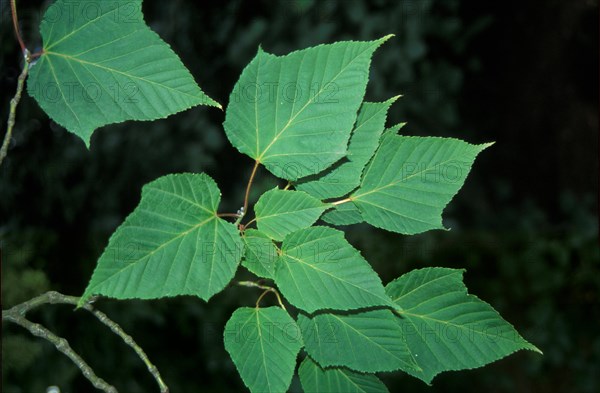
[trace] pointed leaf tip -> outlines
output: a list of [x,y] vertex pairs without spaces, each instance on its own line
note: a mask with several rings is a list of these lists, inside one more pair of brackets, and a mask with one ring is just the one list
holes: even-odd
[[487,303],[468,293],[467,289],[463,282],[464,269],[434,268],[425,268],[412,271],[389,283],[386,287],[387,294],[399,305],[410,312],[399,312],[398,322],[402,325],[409,349],[415,355],[415,360],[422,368],[421,372],[406,371],[429,384],[437,374],[445,371],[471,369],[480,367],[509,355],[519,350],[524,349],[540,352],[535,346],[529,343]]
[[414,137],[401,136],[394,133],[384,134],[380,146],[363,174],[360,187],[352,194],[353,201],[357,205],[366,221],[376,227],[403,234],[415,234],[435,229],[442,229],[442,213],[445,207],[462,186],[476,157],[488,145],[472,145],[457,139],[448,138]]

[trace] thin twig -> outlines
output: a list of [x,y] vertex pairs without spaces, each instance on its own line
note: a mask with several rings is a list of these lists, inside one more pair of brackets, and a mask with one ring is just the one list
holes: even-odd
[[96,375],[91,367],[72,349],[67,340],[56,335],[41,325],[28,320],[17,311],[10,311],[13,309],[2,312],[2,319],[10,321],[26,329],[33,335],[46,340],[54,345],[56,349],[71,359],[71,360],[81,371],[84,376],[91,382],[94,387],[107,393],[118,393],[117,389]]
[[243,211],[246,212],[248,211],[248,206],[249,196],[253,181],[256,174],[258,168],[260,164],[258,160],[255,163],[250,176],[246,189],[243,208]]
[[7,129],[0,151],[0,167],[7,154],[9,145],[11,140],[16,117],[16,110],[21,98],[25,80],[26,80],[29,70],[30,61],[29,52],[25,48],[24,53],[25,61],[22,72],[18,78],[17,89],[15,96],[11,99],[10,104],[9,118],[7,124]]
[[[14,322],[28,329],[32,334],[36,334],[23,324],[21,320],[31,323],[23,317],[28,311],[45,304],[61,304],[78,305],[79,297],[64,295],[55,291],[50,291],[15,306],[8,310],[2,311],[2,319]],[[102,323],[110,328],[112,332],[119,336],[123,341],[135,351],[138,356],[144,363],[159,386],[161,393],[168,393],[169,389],[162,379],[158,370],[150,361],[148,357],[141,347],[115,322],[102,312],[93,308],[91,302],[87,302],[81,307],[91,313]],[[71,355],[67,355],[73,360],[77,367],[79,367],[87,378],[86,371],[80,367],[80,363],[76,362]],[[45,336],[38,336],[46,339],[51,342],[53,342]],[[81,359],[77,354],[73,352],[74,355]],[[88,379],[97,387],[89,377]],[[111,392],[116,392],[116,390],[108,390]],[[41,328],[47,330],[40,325],[37,325]]]
[[3,310],[3,320],[5,313],[16,314],[23,316],[28,312],[33,309],[45,304],[69,304],[76,305],[79,300],[79,297],[64,295],[55,291],[50,291],[43,294],[19,304],[14,306],[8,310]]
[[134,341],[132,337],[125,332],[123,330],[118,324],[110,319],[107,315],[100,311],[92,308],[88,303],[82,307],[89,311],[102,323],[110,328],[112,332],[119,336],[123,341],[135,351],[139,358],[143,361],[151,375],[153,376],[159,386],[161,393],[169,393],[169,389],[162,379],[160,374],[155,365],[151,363],[148,357],[141,347]]
[[241,286],[249,287],[253,287],[265,290],[256,301],[256,308],[258,308],[260,302],[265,295],[270,292],[274,293],[277,298],[278,303],[281,308],[286,310],[280,295],[278,291],[274,288],[254,282],[250,281],[240,281],[236,283]]
[[13,25],[16,37],[20,46],[22,52],[24,55],[26,51],[26,47],[21,36],[19,26],[17,14],[16,4],[16,0],[11,0],[10,3],[11,8]]

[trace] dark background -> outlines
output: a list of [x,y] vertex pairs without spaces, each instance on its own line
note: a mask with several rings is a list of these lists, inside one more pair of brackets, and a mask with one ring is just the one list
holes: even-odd
[[[525,337],[544,351],[545,356],[521,352],[481,369],[440,374],[430,387],[400,372],[381,375],[391,391],[426,392],[470,391],[483,392],[600,392],[600,259],[598,243],[598,0],[502,1],[417,0],[413,1],[301,0],[204,2],[144,0],[144,13],[149,24],[181,57],[205,92],[224,105],[243,67],[252,59],[260,43],[269,52],[280,54],[314,45],[347,39],[371,40],[393,32],[396,36],[375,53],[366,99],[380,102],[400,93],[405,96],[392,107],[388,125],[408,120],[404,134],[458,137],[473,143],[496,141],[477,161],[464,188],[445,211],[445,222],[452,232],[433,231],[408,238],[360,225],[347,228],[348,238],[376,268],[385,283],[413,268],[427,266],[465,267],[469,290],[498,309]],[[51,122],[27,93],[20,104],[12,146],[0,172],[0,238],[2,249],[2,308],[6,308],[49,289],[80,296],[111,233],[137,205],[142,185],[170,172],[206,172],[220,183],[224,201],[222,211],[235,211],[240,205],[252,162],[230,146],[221,127],[225,114],[215,108],[199,107],[153,123],[133,122],[102,128],[94,134],[89,152],[78,138]],[[122,325],[149,354],[174,392],[243,392],[241,381],[222,346],[222,329],[231,312],[240,305],[252,305],[259,294],[250,289],[230,288],[207,303],[190,297],[156,301],[98,301],[97,306]],[[69,306],[46,306],[30,316],[65,337],[99,374],[124,392],[148,392],[157,390],[139,359],[112,334],[84,312],[73,312]],[[5,392],[44,392],[48,385],[59,385],[63,392],[91,391],[91,386],[64,356],[17,326],[2,324],[2,384]],[[0,36],[0,117],[4,125],[19,70],[19,51],[13,35],[7,1],[2,1]],[[41,46],[37,27],[45,1],[18,1],[24,38],[31,49]],[[259,193],[270,180],[263,170],[255,188]]]

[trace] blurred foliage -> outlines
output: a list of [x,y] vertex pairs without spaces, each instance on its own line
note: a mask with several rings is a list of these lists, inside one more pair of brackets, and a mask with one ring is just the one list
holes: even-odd
[[[600,342],[598,335],[600,274],[595,196],[598,182],[598,58],[597,0],[498,3],[461,0],[327,0],[229,1],[222,4],[181,0],[165,2],[144,0],[144,12],[151,27],[170,43],[207,93],[225,106],[236,79],[261,44],[267,51],[279,54],[325,42],[378,38],[391,32],[397,35],[374,56],[367,100],[384,100],[400,93],[405,96],[392,107],[389,124],[407,120],[406,134],[457,137],[476,143],[494,140],[498,143],[479,159],[465,187],[445,213],[450,232],[433,232],[406,238],[361,226],[351,227],[348,236],[387,281],[413,268],[434,265],[467,268],[466,282],[471,292],[492,304],[532,342],[546,352],[543,357],[523,352],[479,370],[443,374],[429,387],[400,373],[382,375],[391,391],[546,391],[599,392]],[[24,96],[19,109],[12,148],[0,171],[0,228],[3,309],[49,289],[80,295],[111,233],[138,202],[142,185],[162,175],[179,171],[206,172],[217,180],[223,193],[223,211],[238,210],[252,163],[229,145],[221,128],[224,113],[202,106],[154,123],[128,123],[107,127],[94,134],[89,152],[79,140],[51,122],[30,97]],[[156,301],[98,301],[98,307],[123,326],[150,355],[174,393],[242,391],[242,384],[222,345],[222,328],[237,306],[253,304],[258,293],[246,288],[231,287],[207,304],[198,299],[184,298]],[[154,391],[153,382],[134,353],[89,315],[66,306],[47,306],[30,315],[67,339],[101,376],[127,393]],[[42,392],[50,385],[60,386],[63,392],[90,391],[90,386],[65,357],[16,326],[3,324],[3,391],[8,392]],[[13,37],[7,0],[0,3],[0,119],[5,119],[19,69],[18,46]],[[41,45],[37,26],[47,1],[19,2],[19,15],[26,40],[32,49]],[[254,195],[277,183],[260,170]]]

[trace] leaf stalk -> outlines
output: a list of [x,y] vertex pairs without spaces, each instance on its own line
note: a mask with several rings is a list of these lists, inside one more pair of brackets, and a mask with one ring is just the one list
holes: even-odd
[[21,52],[25,55],[27,50],[23,40],[21,36],[20,31],[17,13],[16,2],[16,0],[11,0],[10,2],[12,18],[15,34],[21,49]]
[[253,287],[265,290],[259,297],[256,302],[256,308],[260,308],[260,302],[265,295],[270,292],[274,293],[277,298],[278,303],[281,308],[287,311],[287,310],[278,291],[275,288],[250,281],[239,281],[237,284],[241,286]]

